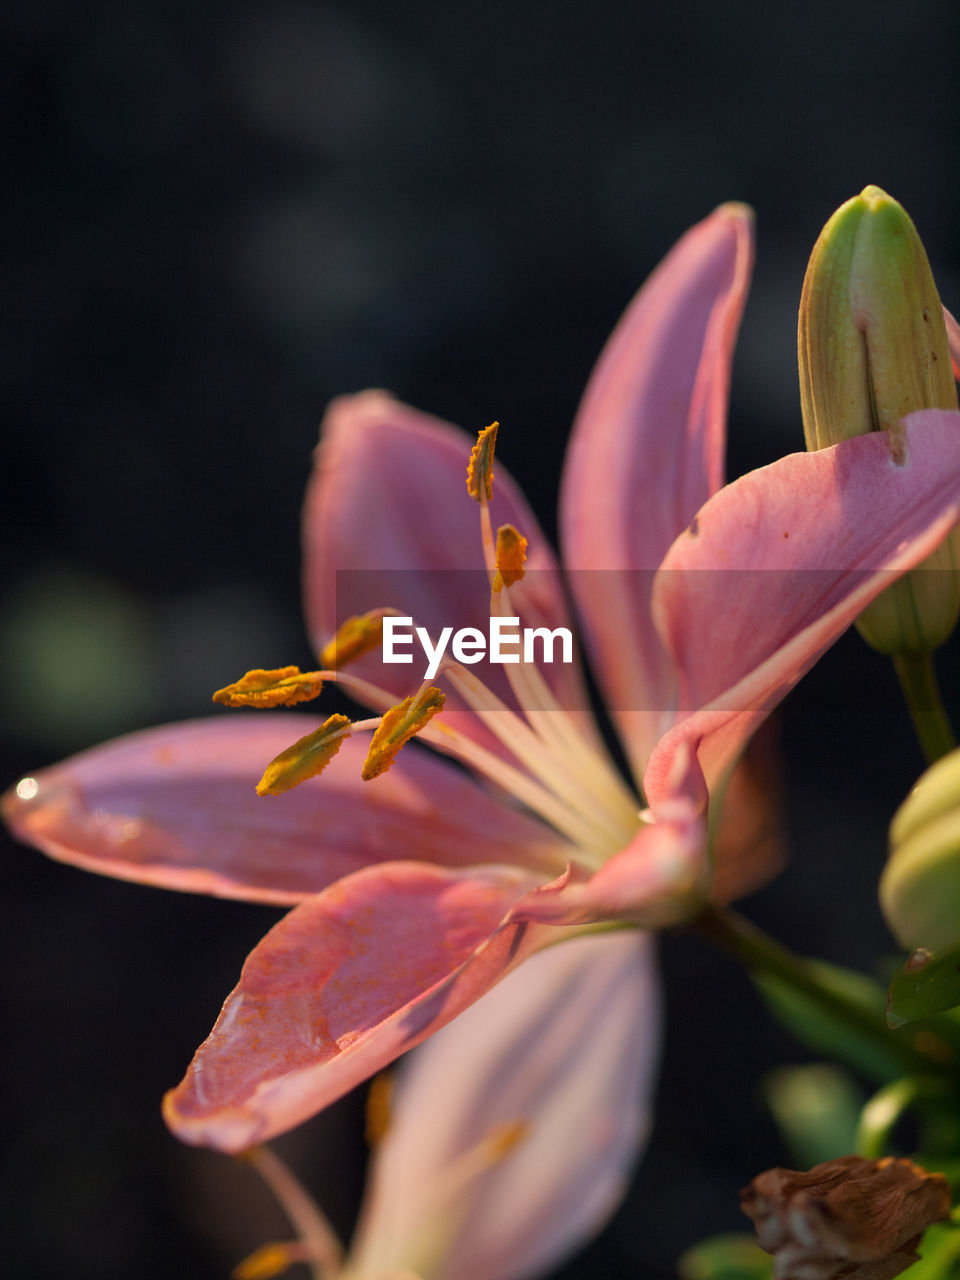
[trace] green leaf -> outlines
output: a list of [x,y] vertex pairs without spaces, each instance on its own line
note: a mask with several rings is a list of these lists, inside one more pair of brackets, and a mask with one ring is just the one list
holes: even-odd
[[921,949],[914,952],[897,970],[890,984],[887,1011],[888,1025],[893,1028],[952,1009],[960,1004],[960,949],[937,954]]
[[928,1229],[919,1247],[921,1259],[902,1273],[902,1280],[952,1280],[960,1274],[960,1233],[954,1225],[936,1224]]
[[773,1258],[761,1250],[753,1234],[741,1233],[727,1233],[706,1239],[685,1252],[678,1261],[677,1268],[680,1280],[771,1280]]
[[854,1005],[862,1015],[863,1026],[852,1023],[839,1012],[831,1011],[820,1002],[779,977],[754,971],[751,976],[761,995],[775,1017],[802,1043],[825,1056],[838,1059],[872,1079],[882,1083],[901,1075],[904,1069],[903,1048],[885,1028],[885,994],[882,987],[860,974],[818,961],[805,961],[807,971],[827,993],[833,992],[846,1003]]
[[763,1081],[763,1091],[794,1167],[806,1169],[822,1162],[847,1154],[853,1150],[860,1112],[865,1100],[862,1092],[843,1068],[830,1064],[781,1067],[771,1072]]

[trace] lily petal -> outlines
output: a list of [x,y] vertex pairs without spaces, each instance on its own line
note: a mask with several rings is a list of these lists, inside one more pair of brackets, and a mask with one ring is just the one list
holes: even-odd
[[554,876],[566,864],[568,849],[547,827],[501,804],[446,761],[416,748],[406,751],[391,771],[368,785],[359,778],[367,742],[348,738],[323,777],[308,781],[282,797],[260,797],[253,788],[266,762],[317,723],[304,715],[239,714],[149,730],[107,743],[36,775],[34,796],[22,800],[11,790],[2,801],[3,815],[16,835],[62,861],[120,878],[170,888],[286,905],[298,902],[343,876],[371,863],[408,859],[461,867],[497,858]]
[[680,671],[681,722],[658,744],[643,781],[651,803],[661,792],[674,753],[682,741],[696,748],[707,780],[712,787],[737,756],[752,731],[874,597],[896,577],[919,563],[938,545],[960,516],[960,414],[928,409],[910,415],[900,423],[901,438],[894,442],[887,432],[872,433],[820,451],[789,456],[726,487],[701,510],[691,528],[674,543],[656,579],[654,606],[664,639]]
[[[370,391],[335,400],[328,409],[304,508],[304,596],[308,628],[317,651],[346,617],[382,607],[395,609],[436,638],[444,627],[489,629],[490,590],[483,559],[479,511],[466,489],[467,465],[474,441],[459,429],[402,404],[384,392]],[[554,554],[519,488],[497,459],[491,511],[494,527],[509,523],[528,539],[525,579],[511,590],[511,599],[530,625],[571,626]],[[408,694],[422,678],[421,654],[415,653],[413,664],[385,664],[374,653],[358,661],[356,671],[398,696]],[[543,672],[565,707],[579,709],[588,706],[578,664],[554,663]],[[446,722],[499,751],[500,747],[472,714],[459,711],[452,693],[443,714]],[[485,663],[472,669],[510,705],[513,701],[502,669]],[[589,732],[590,717],[584,716],[584,730]]]
[[732,353],[748,285],[753,256],[752,213],[743,205],[724,205],[686,234],[646,282],[613,332],[592,375],[578,413],[564,471],[561,505],[562,542],[573,592],[585,626],[589,651],[637,775],[664,726],[662,711],[672,696],[672,671],[650,618],[651,576],[674,539],[722,483],[726,415]]
[[[378,1152],[350,1268],[356,1275],[377,1275],[405,1267],[438,1280],[511,1280],[542,1273],[600,1228],[621,1198],[627,1176],[650,1127],[649,1105],[659,1050],[659,1003],[651,940],[640,933],[577,938],[536,955],[411,1056],[402,1069],[389,1130]],[[458,1166],[494,1133],[519,1122],[525,1129],[514,1147],[463,1186],[454,1187]]]
[[164,1118],[182,1141],[235,1152],[298,1125],[455,1017],[548,938],[553,931],[503,922],[511,907],[537,880],[515,868],[487,867],[457,873],[414,863],[394,863],[363,869],[297,906],[253,950],[210,1035],[197,1052],[183,1082],[164,1099]]

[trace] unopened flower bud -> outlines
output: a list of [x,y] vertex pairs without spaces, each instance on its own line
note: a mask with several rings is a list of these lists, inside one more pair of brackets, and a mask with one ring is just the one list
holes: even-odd
[[[804,280],[798,327],[801,404],[807,449],[817,450],[874,430],[896,431],[903,416],[920,409],[957,409],[958,405],[942,308],[924,248],[909,216],[897,202],[873,185],[840,207],[825,226],[813,250]],[[931,652],[951,634],[960,608],[960,535],[955,531],[920,567],[885,591],[861,616],[856,625],[868,643],[886,654]]]
[[890,830],[890,854],[879,887],[881,905],[888,924],[900,943],[909,951],[919,947],[933,953],[960,949],[960,750],[954,750],[925,772],[894,816]]

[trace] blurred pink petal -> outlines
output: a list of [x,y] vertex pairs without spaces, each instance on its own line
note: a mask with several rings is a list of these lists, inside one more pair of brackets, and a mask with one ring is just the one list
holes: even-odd
[[591,376],[577,416],[565,466],[560,508],[564,557],[599,680],[639,779],[647,755],[662,731],[671,705],[674,674],[651,621],[649,603],[653,572],[675,538],[722,483],[727,403],[733,348],[745,299],[753,257],[752,212],[743,205],[725,205],[686,233],[638,293],[611,336]]
[[258,796],[253,785],[265,762],[315,726],[316,720],[303,715],[265,714],[224,716],[137,733],[91,750],[36,775],[37,794],[24,801],[12,790],[3,799],[3,816],[16,835],[63,861],[119,878],[219,896],[285,904],[295,903],[369,863],[412,859],[454,867],[487,862],[495,848],[497,858],[552,876],[564,870],[570,847],[543,824],[496,801],[459,770],[430,753],[415,749],[405,752],[402,763],[370,786],[359,777],[368,742],[349,738],[323,777],[310,780],[282,798]]
[[184,1141],[236,1152],[299,1124],[452,1019],[544,941],[544,931],[524,924],[502,925],[511,905],[538,882],[536,877],[513,868],[487,867],[465,872],[446,871],[419,863],[392,863],[361,870],[295,907],[253,950],[209,1037],[199,1048],[183,1082],[164,1099],[167,1125]]
[[[617,1204],[650,1124],[648,1105],[659,1049],[659,998],[650,940],[634,932],[604,937],[584,937],[537,954],[447,1028],[422,1045],[402,1067],[390,1127],[376,1155],[358,1235],[349,1260],[356,1274],[370,1277],[405,1267],[417,1272],[427,1251],[435,1251],[430,1275],[437,1280],[514,1280],[544,1272],[600,1228]],[[457,1186],[457,1172],[490,1135],[519,1121],[528,1127],[514,1147],[464,1185]]]
[[717,782],[758,724],[891,579],[922,561],[960,518],[960,415],[929,409],[905,418],[896,459],[888,433],[873,433],[815,453],[791,455],[726,487],[699,512],[693,526],[677,540],[663,562],[655,587],[654,610],[680,676],[679,724],[656,747],[645,777],[645,792],[652,802],[660,795],[663,773],[681,740],[696,746],[708,782]]

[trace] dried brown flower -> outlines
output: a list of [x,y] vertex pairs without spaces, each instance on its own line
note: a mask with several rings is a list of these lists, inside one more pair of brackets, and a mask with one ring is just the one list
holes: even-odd
[[774,1280],[890,1280],[917,1260],[916,1248],[926,1227],[948,1216],[951,1196],[944,1176],[928,1172],[906,1159],[887,1158],[875,1161],[847,1155],[818,1165],[806,1173],[777,1168],[763,1172],[741,1194],[741,1207],[755,1223],[760,1247],[774,1255]]

